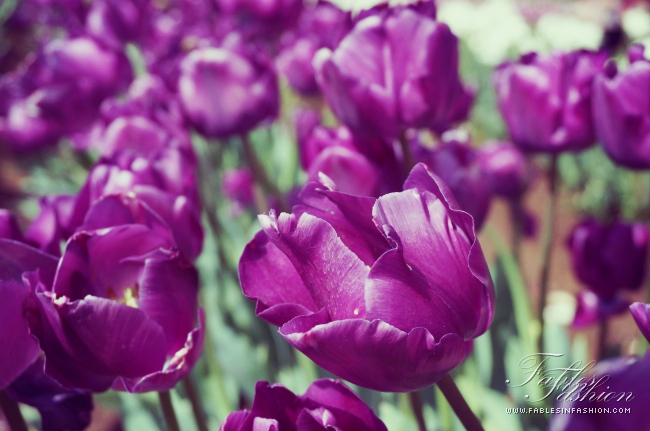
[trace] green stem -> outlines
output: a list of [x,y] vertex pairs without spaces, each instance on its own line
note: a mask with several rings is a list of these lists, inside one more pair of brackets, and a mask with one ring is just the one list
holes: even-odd
[[180,429],[176,415],[173,406],[171,398],[170,391],[162,391],[158,392],[160,405],[164,418],[167,427],[167,431],[180,431]]
[[399,138],[404,160],[404,165],[407,175],[411,171],[415,164],[414,158],[405,131],[402,131]]
[[27,425],[21,413],[18,403],[8,396],[5,391],[0,391],[0,409],[4,414],[4,416],[8,423],[11,431],[28,431]]
[[409,400],[415,417],[417,422],[419,431],[427,431],[426,424],[424,419],[423,410],[423,404],[420,392],[419,391],[409,392]]
[[190,374],[183,381],[183,385],[188,398],[191,404],[196,424],[199,431],[209,431],[204,411],[201,402],[199,393],[193,380]]
[[[260,185],[265,191],[276,198],[280,211],[288,213],[289,209],[284,200],[282,194],[275,184],[270,180],[263,166],[259,160],[252,145],[247,135],[245,134],[241,136],[245,159],[252,173],[256,183]],[[260,206],[270,208],[265,195],[263,195],[264,201]]]
[[542,246],[542,258],[540,280],[540,294],[538,308],[538,317],[540,324],[538,343],[538,352],[544,352],[544,311],[546,304],[550,271],[550,260],[554,236],[555,218],[555,214],[558,196],[557,156],[552,154],[550,163],[549,174],[550,201],[546,218],[546,226]]
[[472,411],[457,387],[451,376],[447,373],[437,384],[443,394],[449,403],[453,410],[467,431],[484,431],[481,423],[477,417]]

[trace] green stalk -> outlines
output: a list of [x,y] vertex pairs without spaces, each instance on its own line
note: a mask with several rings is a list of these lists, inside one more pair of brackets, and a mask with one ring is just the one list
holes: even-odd
[[167,431],[180,431],[180,429],[171,398],[170,391],[162,391],[158,392],[160,405],[167,428]]
[[479,419],[472,411],[457,387],[451,376],[447,373],[437,384],[443,394],[449,403],[453,410],[467,431],[485,431]]

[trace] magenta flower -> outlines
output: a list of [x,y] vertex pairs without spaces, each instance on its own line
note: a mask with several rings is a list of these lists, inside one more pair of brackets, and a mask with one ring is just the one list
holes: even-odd
[[640,223],[627,223],[619,221],[609,224],[603,224],[594,219],[585,219],[575,227],[567,240],[567,245],[570,249],[574,274],[589,290],[578,294],[578,306],[572,326],[581,327],[605,320],[611,316],[623,312],[630,303],[620,296],[623,290],[639,290],[646,275],[646,260],[650,235],[646,226]]
[[595,77],[594,88],[593,114],[597,137],[604,150],[615,163],[633,169],[650,169],[650,62],[643,58],[643,48],[637,45],[633,45],[628,52],[631,63],[628,69],[624,72],[618,73],[614,63],[608,63],[604,72]]
[[360,386],[382,391],[411,391],[424,388],[436,382],[465,359],[471,350],[472,340],[486,331],[491,322],[494,308],[494,289],[470,216],[459,209],[448,188],[423,165],[419,164],[412,171],[404,186],[405,191],[384,195],[377,199],[341,193],[317,183],[309,184],[301,194],[302,205],[294,207],[294,214],[262,215],[259,219],[263,228],[246,247],[239,263],[239,273],[244,295],[257,301],[256,313],[265,320],[280,327],[280,334],[292,345],[330,372]]
[[275,72],[260,51],[250,56],[241,51],[223,47],[221,48],[203,48],[192,51],[181,63],[181,73],[178,84],[179,93],[183,109],[188,120],[198,131],[206,136],[222,138],[247,133],[262,123],[274,120],[279,111],[279,92]]
[[263,381],[257,383],[253,404],[250,411],[244,410],[231,413],[220,426],[220,431],[266,431],[289,430],[304,431],[319,430],[356,431],[387,431],[386,426],[358,396],[344,384],[336,380],[320,379],[312,383],[303,396],[297,396],[280,384],[273,384]]
[[357,133],[385,138],[396,137],[407,128],[429,128],[440,134],[455,124],[466,119],[473,100],[473,93],[463,86],[458,73],[458,41],[445,24],[436,21],[416,8],[398,8],[388,13],[369,16],[359,22],[334,51],[323,49],[316,56],[315,60],[317,81],[332,110],[341,121]]
[[504,63],[495,71],[494,81],[499,109],[504,119],[513,142],[524,151],[554,153],[565,151],[580,151],[592,145],[595,141],[594,128],[591,111],[592,103],[592,84],[594,77],[600,70],[606,58],[603,52],[574,51],[569,53],[555,53],[547,55],[526,54],[517,62]]
[[444,181],[453,194],[461,209],[473,216],[475,229],[480,229],[487,217],[492,197],[492,191],[490,178],[481,167],[477,151],[465,140],[457,140],[453,134],[443,136],[443,143],[434,149],[430,149],[417,145],[414,151],[414,158],[418,161],[424,163],[439,177]]
[[[556,408],[570,410],[564,411],[559,411],[551,417],[548,431],[591,431],[610,430],[627,431],[648,430],[648,424],[646,411],[650,398],[645,383],[650,375],[650,355],[642,357],[620,357],[599,362],[591,371],[584,382],[577,380],[565,393]],[[629,409],[625,414],[620,414],[618,408]]]
[[168,390],[189,373],[199,357],[203,340],[203,319],[198,310],[198,274],[190,262],[173,247],[172,234],[164,223],[135,199],[108,196],[98,201],[90,208],[83,226],[70,239],[58,266],[53,284],[32,283],[27,315],[31,332],[36,336],[47,359],[45,372],[65,387],[101,392],[110,389],[137,392]]
[[489,141],[480,147],[477,152],[478,160],[482,171],[489,177],[492,188],[494,194],[513,200],[519,199],[524,193],[528,187],[532,179],[532,172],[524,154],[514,145],[508,142]]

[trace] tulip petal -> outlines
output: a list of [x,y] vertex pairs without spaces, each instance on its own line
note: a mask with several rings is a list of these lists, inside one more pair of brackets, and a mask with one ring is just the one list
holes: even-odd
[[23,316],[23,307],[28,295],[28,289],[20,282],[13,280],[0,281],[0,323],[1,327],[0,334],[0,379],[0,391],[9,385],[29,367],[39,355],[40,349],[36,340],[30,335],[28,323]]
[[327,316],[320,312],[312,315],[297,317],[280,328],[280,333],[288,342],[326,370],[342,378],[360,386],[384,392],[408,392],[425,388],[436,382],[465,359],[470,353],[472,344],[455,334],[447,334],[437,341],[425,328],[417,328],[407,333],[379,320],[369,321],[360,319],[342,320],[327,323]]
[[318,308],[325,307],[333,320],[348,318],[363,317],[365,313],[365,304],[363,296],[363,286],[368,270],[361,260],[342,243],[333,227],[326,222],[308,214],[303,214],[298,218],[294,215],[283,213],[278,217],[272,214],[259,216],[260,223],[269,238],[288,258],[296,269]]
[[646,340],[650,341],[650,304],[645,304],[637,302],[630,305],[630,311],[639,329],[646,339]]
[[243,292],[246,297],[257,301],[256,314],[265,320],[275,325],[280,326],[295,317],[301,315],[310,314],[318,310],[310,294],[290,260],[270,241],[264,231],[259,231],[245,248],[239,263],[239,277]]
[[0,280],[21,280],[23,273],[38,270],[40,278],[44,284],[48,287],[52,285],[57,268],[58,261],[54,256],[44,253],[37,249],[20,242],[6,239],[0,239]]

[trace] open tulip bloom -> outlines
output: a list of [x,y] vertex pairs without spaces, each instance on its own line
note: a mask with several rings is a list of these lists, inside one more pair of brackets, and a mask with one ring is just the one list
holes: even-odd
[[325,177],[321,183],[309,183],[301,193],[302,205],[295,206],[292,213],[259,215],[262,229],[246,247],[239,263],[239,273],[244,295],[257,301],[256,313],[265,320],[280,327],[280,334],[291,344],[326,370],[357,385],[381,391],[402,392],[419,390],[437,382],[467,357],[472,347],[472,340],[485,332],[491,323],[494,307],[494,289],[480,245],[476,238],[472,216],[460,210],[446,185],[421,163],[411,171],[402,191],[375,198],[354,196],[336,191],[333,184]]

